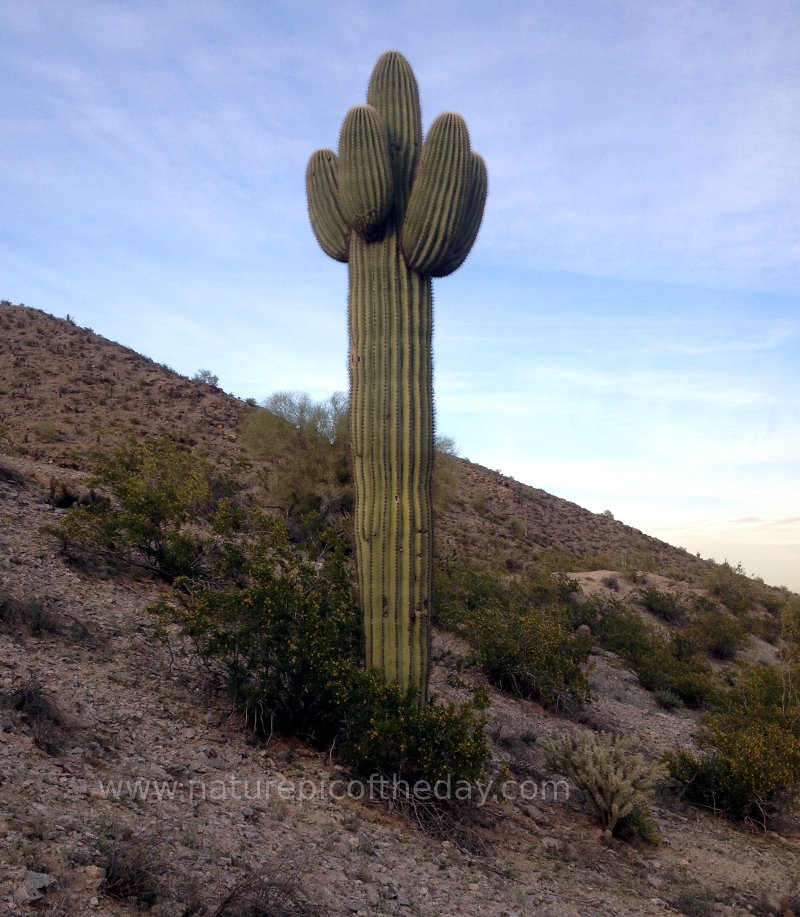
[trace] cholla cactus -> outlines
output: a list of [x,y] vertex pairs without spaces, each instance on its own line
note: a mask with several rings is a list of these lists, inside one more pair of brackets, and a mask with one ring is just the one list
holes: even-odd
[[647,808],[647,799],[656,778],[661,771],[659,766],[650,765],[639,755],[629,755],[631,740],[605,732],[597,733],[585,730],[572,735],[562,736],[554,740],[542,739],[540,743],[545,751],[548,768],[572,780],[583,793],[588,806],[604,828],[612,831],[619,821],[641,807]]
[[367,664],[382,671],[387,681],[414,688],[424,697],[427,685],[432,583],[432,532],[431,479],[434,450],[432,371],[432,277],[443,277],[457,269],[467,257],[479,229],[487,190],[487,173],[482,158],[471,151],[467,128],[460,115],[445,112],[434,121],[423,144],[417,83],[408,61],[395,50],[380,56],[370,80],[366,103],[348,111],[341,130],[338,155],[329,149],[317,150],[310,158],[306,174],[309,215],[318,242],[330,257],[349,264],[350,402],[350,436],[354,467],[356,549]]

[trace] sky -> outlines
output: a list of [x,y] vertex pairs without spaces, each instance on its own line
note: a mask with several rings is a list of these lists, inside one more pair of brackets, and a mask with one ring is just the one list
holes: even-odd
[[320,399],[347,388],[346,267],[322,254],[308,222],[303,173],[315,148],[335,147],[346,110],[364,101],[371,68],[383,50],[399,49],[413,66],[420,88],[424,130],[441,111],[460,111],[489,171],[489,194],[480,235],[462,268],[434,284],[436,426],[471,460],[706,557],[742,565],[748,574],[800,591],[800,41],[800,0],[539,0],[364,2],[137,0],[4,0],[0,16],[0,297],[76,321],[188,376],[207,368],[227,392],[260,400],[278,390],[298,390]]

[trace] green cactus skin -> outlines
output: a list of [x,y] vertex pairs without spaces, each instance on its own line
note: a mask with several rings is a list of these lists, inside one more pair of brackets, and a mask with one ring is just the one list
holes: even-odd
[[432,592],[432,527],[431,482],[434,452],[434,421],[432,375],[432,278],[449,275],[463,263],[478,234],[487,193],[487,171],[481,156],[471,152],[467,128],[461,116],[446,112],[434,121],[423,144],[418,89],[412,69],[401,53],[389,50],[378,59],[369,84],[366,103],[348,111],[341,130],[338,155],[326,149],[313,153],[306,171],[309,217],[317,240],[328,255],[349,265],[350,432],[355,488],[355,534],[360,600],[364,623],[366,664],[382,671],[386,681],[417,689],[422,700],[427,692]]

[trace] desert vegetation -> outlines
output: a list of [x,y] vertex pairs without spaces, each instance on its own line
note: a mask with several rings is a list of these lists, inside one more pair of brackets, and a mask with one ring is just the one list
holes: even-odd
[[[327,913],[316,901],[322,884],[347,906],[363,881],[370,904],[358,907],[379,914],[404,913],[408,898],[422,915],[441,911],[441,902],[377,878],[386,850],[424,878],[459,895],[457,876],[479,876],[463,908],[489,913],[497,900],[509,911],[542,908],[573,895],[577,875],[582,887],[600,888],[609,908],[642,915],[658,912],[648,902],[655,894],[679,913],[714,913],[723,903],[733,913],[793,914],[792,833],[798,829],[800,614],[796,595],[769,587],[738,567],[701,561],[628,529],[607,515],[596,516],[534,489],[470,464],[443,442],[434,473],[435,548],[431,699],[422,704],[366,668],[356,593],[347,404],[341,396],[318,402],[301,393],[278,393],[259,405],[234,401],[206,381],[183,379],[72,324],[20,307],[3,307],[10,334],[0,344],[4,368],[0,629],[0,760],[7,813],[0,816],[2,856],[10,863],[0,883],[52,907],[87,892],[97,913],[126,913],[158,906],[165,915],[192,908],[225,914],[267,904],[291,913]],[[148,766],[162,781],[225,777],[223,768],[301,781],[323,768],[348,782],[377,774],[431,784],[449,775],[488,792],[453,807],[407,798],[400,805],[232,801],[189,806],[90,795],[98,776],[132,779]],[[317,862],[336,865],[301,880],[267,859],[277,837],[287,861],[302,837]],[[526,780],[541,787],[563,778],[573,793],[557,804],[513,797]],[[207,889],[200,880],[215,862],[224,882]],[[46,353],[50,372],[29,372],[29,360]],[[742,879],[756,857],[766,882]],[[651,884],[649,863],[660,862],[662,886]],[[537,884],[521,878],[531,868],[539,871]]]

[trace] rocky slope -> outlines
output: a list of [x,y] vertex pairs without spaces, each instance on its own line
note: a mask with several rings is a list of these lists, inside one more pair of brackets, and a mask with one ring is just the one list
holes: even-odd
[[[552,716],[534,704],[492,692],[489,724],[494,771],[506,760],[518,780],[513,801],[477,806],[470,830],[428,835],[382,800],[359,799],[370,787],[353,782],[334,757],[275,736],[266,744],[251,742],[220,683],[173,634],[168,643],[156,638],[146,607],[164,588],[150,579],[93,572],[65,563],[56,539],[42,530],[62,514],[49,497],[51,477],[80,484],[88,451],[112,424],[154,433],[182,410],[180,434],[224,455],[235,455],[235,425],[248,407],[200,383],[193,383],[68,323],[21,307],[0,306],[4,334],[0,362],[0,403],[5,443],[0,465],[0,913],[134,915],[136,908],[107,894],[128,874],[137,883],[127,889],[139,903],[151,903],[154,915],[245,913],[230,894],[285,895],[302,885],[308,900],[337,914],[495,917],[774,913],[799,873],[800,838],[788,827],[782,836],[742,828],[685,805],[665,788],[653,803],[663,842],[656,848],[608,840],[585,812],[577,792],[555,798],[535,739],[579,728],[576,722]],[[451,512],[451,536],[491,537],[496,548],[513,535],[508,519],[522,519],[522,538],[584,554],[645,549],[678,565],[681,557],[605,517],[594,517],[577,507],[558,512],[561,500],[464,464],[469,486]],[[628,734],[651,759],[677,742],[691,744],[700,727],[696,713],[664,712],[614,656],[599,650],[592,655],[594,700],[581,715],[584,724]],[[454,698],[464,690],[452,667],[461,649],[454,637],[436,635],[433,691]],[[605,590],[602,571],[582,576],[585,590]],[[293,906],[260,913],[309,913],[296,898]],[[544,539],[561,530],[576,532],[571,543]],[[687,568],[680,589],[697,589]]]

